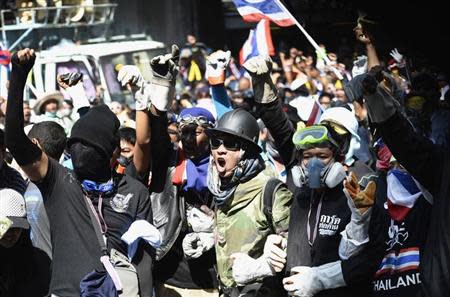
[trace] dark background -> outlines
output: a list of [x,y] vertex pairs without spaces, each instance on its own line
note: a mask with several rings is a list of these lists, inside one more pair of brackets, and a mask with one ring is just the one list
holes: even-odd
[[[432,65],[447,73],[450,68],[449,49],[450,39],[449,12],[443,1],[431,1],[379,0],[375,1],[311,0],[283,0],[289,9],[304,26],[317,42],[326,44],[328,51],[336,52],[341,57],[352,54],[358,48],[352,32],[358,16],[358,10],[363,10],[368,14],[368,18],[378,21],[375,31],[376,43],[379,54],[384,61],[390,59],[388,52],[396,46],[403,54],[413,58],[414,65],[419,68],[425,65]],[[114,22],[110,27],[109,34],[147,33],[154,39],[169,44],[173,42],[184,45],[186,34],[192,33],[213,49],[230,48],[235,56],[248,36],[248,30],[257,24],[251,23],[244,23],[229,0],[115,0],[118,4]],[[79,39],[104,34],[101,28],[81,28],[74,33],[73,29],[53,31],[49,30],[36,30],[23,42],[22,46],[40,47],[35,43],[47,40],[56,40],[60,37]],[[294,45],[308,53],[313,50],[297,27],[280,28],[273,24],[272,33],[275,47],[280,51]]]
[[[418,67],[425,65],[434,65],[445,71],[449,70],[450,18],[448,10],[441,1],[407,1],[401,0],[355,1],[321,0],[284,0],[287,6],[318,43],[324,42],[330,51],[338,52],[346,46],[352,50],[356,47],[352,30],[355,25],[359,10],[365,11],[370,19],[378,21],[375,29],[376,45],[381,57],[389,60],[388,52],[395,47],[414,58],[413,62]],[[120,31],[126,30],[140,32],[145,31],[151,34],[155,40],[161,40],[167,43],[173,42],[184,43],[186,34],[193,33],[202,41],[214,49],[223,48],[226,44],[235,56],[248,35],[248,29],[256,25],[244,23],[234,10],[233,5],[219,0],[136,0],[118,0],[119,8],[114,29]],[[271,29],[276,49],[282,49],[286,46],[294,45],[306,51],[312,50],[308,42],[296,27],[280,28],[275,26]],[[288,43],[283,46],[282,40]]]

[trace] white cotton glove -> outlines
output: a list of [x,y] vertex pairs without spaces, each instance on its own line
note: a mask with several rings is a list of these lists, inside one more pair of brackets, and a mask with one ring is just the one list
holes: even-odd
[[366,73],[368,69],[367,58],[367,56],[363,55],[359,56],[353,61],[352,73],[352,77],[355,77],[362,74]]
[[277,98],[277,89],[273,83],[270,75],[271,73],[273,63],[269,55],[260,55],[249,59],[244,63],[243,67],[248,71],[251,76],[253,89],[255,100],[257,102],[265,104],[275,101]]
[[58,75],[57,80],[58,84],[64,89],[72,100],[75,112],[81,108],[86,107],[90,107],[90,103],[86,95],[82,80],[82,74],[78,72],[71,72],[60,75]]
[[286,257],[287,255],[285,251],[287,244],[287,240],[280,235],[272,234],[267,237],[262,254],[259,258],[255,259],[244,253],[235,253],[231,255],[230,259],[233,260],[233,264],[232,269],[233,277],[237,284],[242,285],[253,281],[260,278],[274,275],[278,272],[282,271],[286,262]]
[[74,108],[72,108],[76,111],[77,111],[81,108],[86,107],[90,107],[90,103],[87,97],[82,81],[81,81],[76,84],[72,86],[66,88],[65,90],[69,95],[72,100]]
[[141,87],[145,82],[141,73],[137,66],[131,65],[126,65],[122,67],[121,67],[118,73],[117,79],[118,79],[122,86],[126,86],[128,84],[139,87]]
[[272,234],[267,237],[264,247],[264,251],[263,254],[274,271],[278,272],[282,271],[285,265],[287,256],[286,252],[287,244],[287,240],[283,237],[276,234]]
[[404,66],[404,59],[403,55],[398,52],[397,48],[394,48],[394,49],[390,51],[390,54],[395,61],[396,61],[400,68]]
[[291,268],[291,276],[283,279],[284,289],[292,296],[311,297],[324,290],[326,290],[346,286],[342,272],[341,261],[338,261],[329,263],[316,267],[298,266]]
[[141,73],[137,67],[133,65],[124,65],[119,71],[117,79],[121,84],[123,86],[129,85],[132,91],[136,101],[135,105],[135,109],[139,111],[148,110],[151,106],[149,90],[149,86],[145,81]]
[[212,232],[208,233],[205,232],[195,233],[196,232],[187,234],[183,240],[182,245],[184,253],[187,258],[199,258],[202,254],[211,249],[214,245],[214,235]]
[[170,108],[174,96],[176,79],[179,69],[178,63],[179,57],[179,49],[177,45],[172,45],[171,54],[161,55],[155,57],[151,60],[150,64],[153,76],[149,88],[150,99],[153,106],[154,106],[161,111],[166,111]]
[[205,77],[207,78],[210,85],[216,85],[223,84],[225,80],[225,71],[229,64],[231,56],[231,51],[225,51],[220,50],[213,53],[207,57],[206,62],[206,70]]
[[214,222],[214,218],[205,213],[199,209],[194,207],[193,207],[187,210],[187,220],[188,222],[191,226],[193,231],[196,232],[213,232]]
[[233,278],[238,285],[244,285],[251,282],[264,277],[275,275],[275,272],[264,255],[256,259],[253,258],[244,253],[233,253],[230,258],[233,262],[232,270],[232,274]]

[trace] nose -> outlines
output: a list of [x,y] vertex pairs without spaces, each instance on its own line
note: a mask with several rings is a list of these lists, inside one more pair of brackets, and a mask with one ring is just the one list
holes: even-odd
[[227,153],[228,151],[222,143],[217,149],[217,153],[220,155],[223,155]]

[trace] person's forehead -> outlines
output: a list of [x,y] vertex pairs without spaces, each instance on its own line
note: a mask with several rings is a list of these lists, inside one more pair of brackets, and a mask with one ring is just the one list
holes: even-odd
[[303,154],[315,154],[328,153],[332,153],[332,150],[330,148],[326,147],[312,147],[314,148],[310,148],[303,151]]

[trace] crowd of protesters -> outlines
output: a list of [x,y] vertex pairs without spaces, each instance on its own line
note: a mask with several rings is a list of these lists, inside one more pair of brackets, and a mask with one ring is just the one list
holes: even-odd
[[24,87],[36,57],[33,49],[22,49],[12,56],[7,99],[0,98],[0,296],[196,296],[450,296],[450,290],[450,159],[450,101],[449,82],[445,74],[416,68],[413,57],[407,57],[394,48],[388,61],[379,60],[374,37],[359,24],[354,30],[356,49],[351,67],[323,46],[312,55],[296,48],[279,52],[276,57],[254,56],[241,65],[226,51],[213,51],[190,35],[182,49],[173,44],[170,53],[153,58],[150,63],[152,77],[147,82],[134,64],[117,67],[117,78],[122,87],[134,95],[134,107],[118,102],[89,101],[84,90],[82,74],[74,72],[58,76],[59,91],[30,102],[24,100]]

